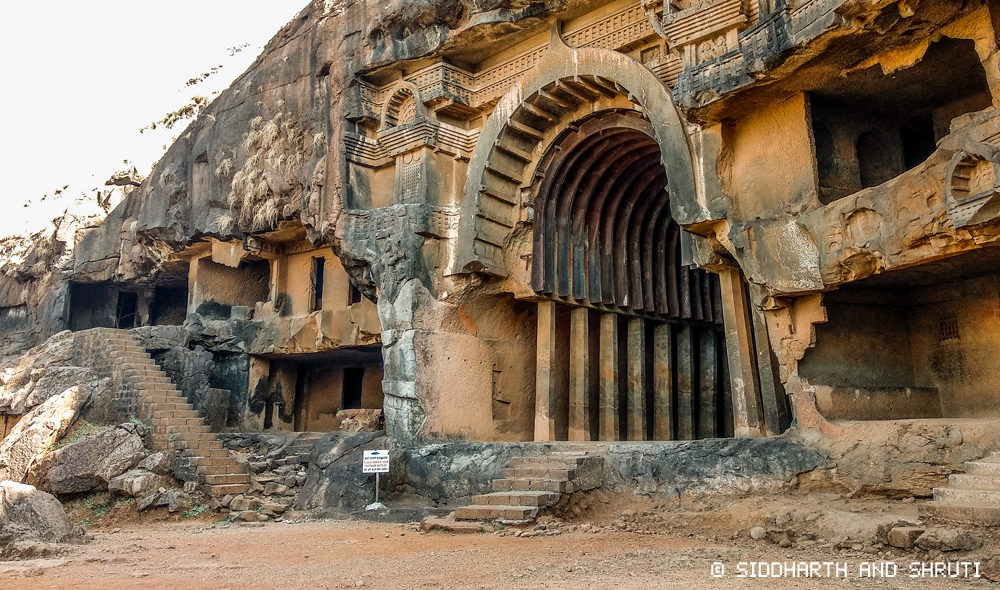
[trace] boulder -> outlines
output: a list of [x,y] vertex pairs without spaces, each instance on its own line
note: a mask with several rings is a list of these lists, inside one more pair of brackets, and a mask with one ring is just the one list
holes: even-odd
[[185,494],[176,490],[167,490],[154,493],[140,499],[137,503],[137,510],[142,511],[152,507],[167,506],[169,512],[171,513],[190,508],[192,504],[190,498]]
[[[0,372],[0,408],[15,414],[25,413],[31,409],[27,404],[27,399],[34,391],[38,382],[45,374],[45,368],[52,365],[66,365],[70,363],[73,355],[74,334],[67,330],[54,335],[42,344],[33,348],[20,357],[16,363]],[[59,394],[70,386],[67,386],[53,394]]]
[[111,479],[108,483],[108,489],[112,494],[124,496],[144,498],[154,493],[161,488],[168,488],[177,484],[171,475],[155,473],[141,468],[130,470]]
[[316,443],[317,459],[310,465],[305,484],[297,499],[296,508],[302,510],[318,508],[328,508],[344,513],[361,510],[374,500],[375,475],[362,473],[362,450],[384,448],[388,441],[382,432],[363,432],[359,433],[333,432],[327,434]]
[[23,482],[31,465],[54,443],[66,433],[79,414],[80,410],[89,398],[89,389],[74,386],[60,394],[50,398],[26,414],[0,443],[0,480]]
[[944,552],[951,551],[967,551],[977,549],[983,545],[984,539],[981,534],[963,529],[955,529],[939,527],[929,528],[915,540],[914,545],[919,548],[928,551],[936,550]]
[[354,409],[338,411],[337,418],[341,420],[340,426],[340,430],[347,432],[376,431],[384,428],[384,421],[381,409]]
[[897,527],[890,530],[888,534],[888,544],[894,547],[907,549],[913,547],[916,541],[925,531],[924,527]]
[[136,424],[125,423],[47,454],[31,468],[30,476],[33,483],[41,489],[57,494],[81,493],[96,490],[106,490],[111,479],[129,470],[145,457],[142,428]]
[[32,486],[9,481],[0,481],[0,556],[7,556],[10,548],[27,541],[53,542],[57,543],[72,542],[85,542],[87,538],[85,532],[81,529],[74,530],[63,507],[55,497]]
[[139,463],[138,468],[160,475],[170,475],[173,470],[173,462],[171,456],[163,452],[156,452],[149,455]]

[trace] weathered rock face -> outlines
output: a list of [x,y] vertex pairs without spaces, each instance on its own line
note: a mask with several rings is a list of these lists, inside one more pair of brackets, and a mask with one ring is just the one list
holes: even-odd
[[946,552],[951,551],[970,551],[980,548],[984,542],[983,536],[978,533],[961,529],[952,529],[937,527],[927,529],[914,541],[914,545],[924,550],[930,551],[934,550]]
[[5,556],[8,548],[18,541],[67,542],[86,542],[85,532],[74,530],[62,506],[54,496],[30,486],[8,481],[0,481],[0,557]]
[[50,398],[23,416],[10,433],[0,443],[0,479],[20,482],[24,481],[31,466],[46,450],[63,436],[77,418],[81,409],[91,394],[86,390],[75,386],[58,395]]
[[[61,393],[71,385],[79,385],[79,382],[69,384],[56,391],[49,387],[39,388],[39,382],[47,375],[49,367],[54,367],[54,375],[45,380],[52,386],[53,381],[66,381],[62,379],[56,379],[55,374],[64,373],[67,369],[64,365],[70,365],[73,354],[73,335],[68,331],[63,331],[27,352],[14,363],[4,367],[0,375],[0,410],[6,413],[23,414],[48,397]],[[87,377],[81,373],[74,377]]]
[[677,442],[653,447],[623,443],[609,446],[605,459],[604,489],[625,493],[690,496],[751,493],[794,487],[796,475],[826,464],[826,457],[816,449],[786,436],[764,439],[746,438]]
[[56,494],[72,494],[107,489],[110,481],[136,465],[146,456],[143,439],[143,428],[135,424],[127,423],[88,437],[46,454],[32,465],[28,475],[28,481],[40,489]]
[[323,507],[349,513],[361,509],[375,500],[374,475],[361,473],[363,451],[385,448],[388,443],[383,432],[365,432],[353,434],[336,432],[327,434],[316,443],[316,457],[310,464],[305,483],[298,495],[295,505],[297,509],[306,510]]
[[95,368],[85,364],[94,361],[88,355],[82,353],[77,335],[68,331],[63,331],[28,351],[16,362],[0,370],[0,414],[22,416],[52,397],[62,393],[73,386],[87,392],[89,402],[81,409],[88,419],[97,422],[104,422],[114,413],[111,407],[115,386],[112,380],[99,374]]
[[816,445],[828,459],[822,468],[799,476],[799,487],[805,491],[816,490],[850,493],[859,496],[883,496],[899,498],[931,496],[933,488],[946,486],[949,474],[962,471],[964,462],[976,460],[1000,449],[1000,442],[996,437],[996,424],[991,419],[963,421],[951,424],[939,421],[929,423],[913,420],[884,423],[875,423],[860,421],[832,424],[827,437],[815,437]]

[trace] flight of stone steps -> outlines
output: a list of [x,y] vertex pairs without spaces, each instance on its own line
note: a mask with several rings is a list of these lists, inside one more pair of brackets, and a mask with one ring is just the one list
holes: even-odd
[[212,495],[241,494],[247,490],[251,475],[240,467],[193,407],[127,330],[101,330],[107,339],[110,352],[139,396],[139,413],[141,418],[151,421],[153,429],[152,440],[153,449],[159,451],[176,451],[175,461],[185,461],[194,469],[193,478],[203,485],[203,490]]
[[920,515],[925,518],[977,524],[988,526],[1000,526],[1000,452],[995,452],[984,458],[976,461],[965,462],[965,474],[953,474],[949,476],[948,487],[933,489],[933,501],[920,506]]
[[521,522],[533,520],[543,508],[554,506],[559,500],[562,493],[571,493],[600,487],[604,460],[599,456],[591,456],[584,452],[555,452],[545,455],[514,458],[502,473],[503,477],[492,481],[493,492],[472,497],[472,505],[455,509],[455,520],[498,520],[506,522]]

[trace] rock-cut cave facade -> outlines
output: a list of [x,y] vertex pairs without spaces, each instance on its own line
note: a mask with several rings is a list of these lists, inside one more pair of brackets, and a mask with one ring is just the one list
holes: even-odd
[[777,436],[792,426],[828,437],[858,421],[931,421],[1000,418],[1000,273],[1000,110],[1000,4],[983,0],[619,0],[345,2],[316,0],[280,30],[251,68],[186,128],[146,179],[98,226],[78,233],[71,265],[55,274],[24,272],[3,277],[0,319],[7,349],[25,348],[62,329],[132,328],[218,431],[336,430],[345,419],[381,421],[397,445],[437,440],[508,441],[630,441]]

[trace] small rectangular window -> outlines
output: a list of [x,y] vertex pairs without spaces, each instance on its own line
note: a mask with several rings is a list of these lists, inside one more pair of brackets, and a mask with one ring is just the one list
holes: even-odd
[[939,341],[940,343],[952,341],[956,341],[960,339],[959,324],[957,316],[953,314],[943,316],[939,320]]
[[323,305],[324,278],[325,274],[325,258],[318,257],[313,259],[312,283],[313,291],[313,298],[312,311],[318,311],[322,309]]

